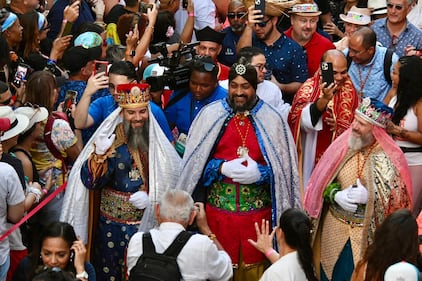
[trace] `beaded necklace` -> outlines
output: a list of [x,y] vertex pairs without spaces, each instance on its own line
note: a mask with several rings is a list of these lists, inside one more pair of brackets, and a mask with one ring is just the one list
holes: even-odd
[[361,179],[362,174],[366,163],[373,150],[377,145],[377,142],[374,142],[370,147],[368,150],[368,152],[364,154],[365,155],[363,160],[363,164],[362,165],[360,164],[361,152],[362,152],[363,155],[363,152],[364,151],[358,152],[357,156],[358,164],[357,178],[360,179]]
[[372,69],[375,63],[375,61],[370,67],[368,72],[364,80],[362,82],[362,78],[361,69],[360,65],[357,65],[357,66],[359,77],[360,91],[358,92],[361,98],[363,97],[363,90],[366,83],[370,75]]

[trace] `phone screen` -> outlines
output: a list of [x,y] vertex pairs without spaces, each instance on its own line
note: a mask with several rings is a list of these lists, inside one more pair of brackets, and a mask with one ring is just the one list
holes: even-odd
[[334,81],[333,67],[332,63],[328,62],[322,62],[321,65],[322,81],[325,82],[326,82],[326,87],[335,82]]
[[69,22],[67,22],[64,28],[62,35],[62,37],[66,36],[71,34],[72,26],[73,28],[73,23]]
[[256,10],[260,10],[263,15],[265,14],[265,0],[255,0],[255,4],[254,7],[255,5],[254,9]]
[[65,97],[64,103],[63,106],[63,110],[64,112],[68,112],[72,105],[76,103],[77,92],[73,90],[67,90]]
[[13,83],[16,87],[20,87],[22,83],[22,81],[25,81],[28,69],[28,67],[23,65],[19,64],[17,68],[17,70],[14,77]]
[[108,62],[104,61],[95,61],[94,75],[98,73],[104,73],[106,76],[108,73]]

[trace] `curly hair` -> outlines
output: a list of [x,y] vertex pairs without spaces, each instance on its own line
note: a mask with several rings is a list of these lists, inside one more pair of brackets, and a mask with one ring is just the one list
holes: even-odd
[[367,249],[362,260],[358,263],[357,267],[360,267],[367,263],[367,267],[365,281],[376,280],[383,280],[384,273],[389,266],[400,261],[406,261],[416,265],[420,254],[419,250],[418,231],[418,227],[416,221],[411,212],[407,209],[401,209],[394,212],[386,218],[382,224],[378,226],[375,232],[374,241]]
[[418,74],[422,72],[422,59],[418,56],[405,56],[400,58],[398,62],[400,66],[399,69],[399,82],[397,88],[397,101],[395,107],[395,112],[392,120],[394,124],[398,125],[407,113],[408,109],[414,106],[422,97],[422,80]]

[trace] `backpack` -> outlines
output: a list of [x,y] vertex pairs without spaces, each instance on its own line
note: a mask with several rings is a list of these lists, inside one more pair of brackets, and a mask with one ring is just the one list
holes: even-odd
[[[384,63],[383,67],[384,71],[384,75],[385,79],[389,85],[392,85],[392,82],[390,73],[390,69],[392,62],[392,58],[394,51],[391,49],[387,49],[387,50],[384,57]],[[347,68],[348,70],[352,62],[352,60],[348,52],[346,59],[347,57]]]
[[162,254],[156,253],[155,247],[152,240],[150,233],[143,233],[143,253],[139,258],[135,266],[130,271],[129,281],[181,281],[181,275],[179,267],[177,263],[177,257],[180,252],[192,235],[193,234],[187,231],[181,231],[169,247]]
[[62,155],[60,151],[56,148],[51,138],[51,133],[54,121],[57,119],[61,119],[66,121],[68,123],[68,119],[66,113],[62,112],[54,111],[49,116],[46,123],[44,130],[44,137],[43,139],[47,147],[54,157],[62,161],[62,171],[63,181],[67,170],[67,164],[66,160]]

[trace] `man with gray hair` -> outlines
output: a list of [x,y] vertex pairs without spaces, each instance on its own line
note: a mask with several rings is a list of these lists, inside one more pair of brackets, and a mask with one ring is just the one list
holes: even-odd
[[[160,227],[150,230],[151,237],[157,253],[163,253],[175,239],[177,235],[186,229],[195,219],[201,233],[209,235],[196,234],[192,235],[183,248],[177,257],[177,261],[180,271],[183,280],[228,280],[232,275],[231,259],[223,249],[215,236],[212,234],[207,222],[203,203],[195,203],[189,193],[182,190],[174,189],[170,189],[164,193],[159,203],[155,205],[155,215]],[[130,240],[127,252],[127,259],[128,275],[136,264],[143,251],[143,232],[137,232]]]
[[400,57],[405,55],[409,55],[408,52],[415,50],[422,50],[422,31],[407,20],[407,16],[412,8],[412,0],[387,0],[387,18],[377,19],[371,27],[375,32],[377,36],[377,40],[385,47],[392,50]]

